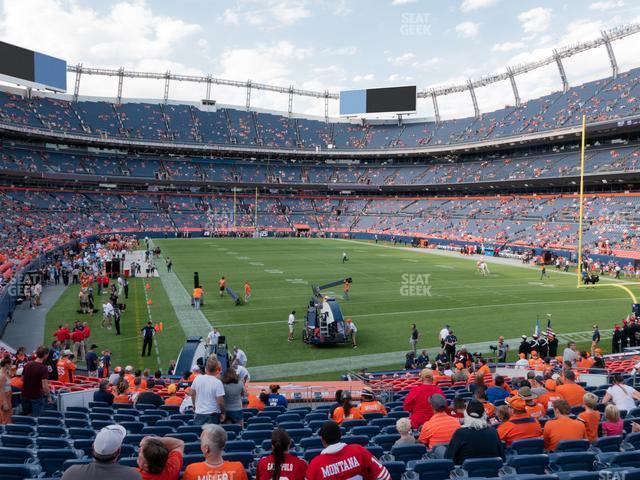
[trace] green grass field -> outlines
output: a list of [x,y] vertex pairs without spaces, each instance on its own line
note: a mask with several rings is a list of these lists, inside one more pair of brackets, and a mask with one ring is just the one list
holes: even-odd
[[[451,324],[461,344],[495,340],[499,334],[511,338],[533,333],[537,315],[541,318],[541,327],[546,329],[546,314],[552,314],[553,328],[558,333],[589,331],[594,321],[606,329],[629,313],[631,301],[626,293],[616,288],[576,289],[576,277],[550,270],[550,278],[541,281],[536,269],[490,263],[491,275],[485,278],[475,272],[475,259],[429,254],[361,242],[323,239],[204,239],[156,241],[164,255],[173,258],[174,270],[189,293],[193,286],[193,272],[198,271],[207,295],[203,313],[227,338],[229,345],[238,345],[248,353],[250,366],[255,366],[408,350],[411,324],[415,322],[423,337],[418,347],[433,349],[438,344],[437,335],[444,324]],[[354,278],[349,301],[340,301],[344,315],[352,317],[358,328],[358,350],[349,347],[317,348],[302,344],[299,332],[311,292],[310,285],[328,283],[349,276]],[[99,328],[100,313],[93,319],[94,339],[101,348],[111,346],[115,363],[156,368],[155,355],[142,362],[139,353],[141,342],[135,333],[147,319],[143,280],[131,281],[131,293],[121,338]],[[175,358],[184,340],[184,333],[158,279],[152,279],[150,294],[154,302],[151,311],[154,322],[164,321],[165,332],[158,336],[161,365],[165,369],[170,359]],[[70,288],[48,315],[47,336],[52,334],[60,320],[71,321],[80,316],[72,314],[77,305],[77,289]],[[216,282],[224,274],[229,285],[240,293],[245,279],[252,284],[252,299],[248,305],[235,306],[228,296],[219,299]],[[403,280],[419,274],[429,274],[429,295],[404,296]],[[297,311],[298,325],[295,342],[287,343],[287,316],[292,309]],[[349,255],[349,263],[340,262],[343,250]],[[332,290],[337,297],[342,295],[341,286]],[[314,371],[303,372],[313,377]]]

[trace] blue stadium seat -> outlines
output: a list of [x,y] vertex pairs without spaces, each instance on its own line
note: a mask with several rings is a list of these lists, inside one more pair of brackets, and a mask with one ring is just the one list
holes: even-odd
[[312,412],[312,408],[308,406],[299,406],[291,408],[286,412],[290,413],[294,413],[299,415],[301,419],[305,417],[308,414]]
[[68,460],[78,459],[78,452],[72,449],[40,449],[37,453],[38,460],[42,468],[46,475],[53,475],[57,472],[62,472],[64,462]]
[[630,433],[625,436],[622,446],[623,450],[636,450],[640,449],[640,432],[633,432],[635,433]]
[[93,409],[97,408],[109,407],[109,404],[105,402],[93,401],[92,401],[88,403],[88,406],[90,410],[95,410]]
[[307,427],[311,429],[311,430],[315,432],[318,431],[326,420],[327,419],[323,420],[312,420],[308,422],[307,423]]
[[395,461],[407,462],[413,460],[420,460],[426,452],[426,447],[421,444],[417,444],[413,445],[404,445],[392,447],[390,452],[393,456]]
[[188,424],[188,422],[192,421],[194,417],[193,414],[181,414],[177,413],[175,414],[171,414],[169,418],[169,419],[174,420],[181,420],[186,424]]
[[577,472],[569,472],[564,478],[568,480],[602,480],[603,477],[601,476],[600,472],[589,472],[579,471]]
[[272,430],[275,426],[271,423],[253,423],[251,424],[246,426],[245,428],[245,432],[249,431],[266,430]]
[[113,424],[113,421],[109,420],[95,420],[91,421],[91,428],[97,431],[98,431]]
[[514,468],[518,474],[533,474],[540,475],[545,473],[549,463],[549,459],[548,455],[542,454],[534,454],[532,455],[517,455],[508,459],[507,465]]
[[139,445],[141,440],[146,436],[142,434],[127,434],[123,440],[123,444],[128,444],[132,445],[137,446]]
[[419,476],[419,480],[444,480],[449,478],[451,472],[454,468],[454,464],[452,460],[444,459],[432,460],[421,460],[413,462],[409,462],[410,468],[413,471]]
[[[90,414],[90,418],[92,415],[99,415],[97,414],[107,415],[110,417],[115,413],[113,408],[111,407],[93,407],[95,408],[91,408]],[[103,419],[101,418],[95,418],[98,419]]]
[[385,452],[389,452],[392,448],[395,443],[401,436],[397,433],[393,434],[381,434],[374,437],[370,440],[375,444],[381,446]]
[[410,417],[409,412],[403,411],[396,411],[394,412],[389,412],[387,416],[387,418],[393,419],[396,420],[400,418],[406,418]]
[[364,418],[368,423],[372,420],[377,419],[384,418],[384,417],[383,413],[379,412],[366,412],[362,414]]
[[558,442],[557,446],[555,450],[556,453],[579,452],[587,451],[590,445],[588,440],[567,440]]
[[365,435],[371,438],[379,434],[380,434],[380,427],[367,425],[368,426],[358,426],[351,429],[350,434],[355,435]]
[[250,430],[243,432],[242,436],[242,440],[249,440],[254,442],[259,445],[263,440],[267,439],[271,439],[272,435],[272,430]]
[[612,436],[610,437],[603,437],[596,440],[591,446],[595,448],[602,452],[619,452],[622,444],[623,438],[622,436]]
[[628,468],[640,468],[640,451],[631,451],[629,452],[618,453],[612,456],[609,460],[609,464],[611,467]]
[[123,409],[131,409],[132,407],[132,405],[128,403],[113,403],[112,406],[113,409],[119,411]]
[[366,446],[369,442],[369,437],[366,435],[347,435],[342,437],[341,441],[344,443],[349,444],[358,444],[364,446]]
[[118,413],[113,415],[113,420],[115,423],[130,422],[136,422],[138,418],[137,416]]
[[96,433],[92,429],[82,428],[74,428],[68,428],[68,433],[71,438],[75,440],[78,439],[91,439],[95,438]]
[[171,433],[175,433],[175,429],[171,427],[167,426],[151,426],[143,428],[141,433],[145,435],[152,435],[161,437],[166,435],[170,435]]
[[167,412],[171,415],[175,413],[175,414],[179,414],[179,406],[175,405],[161,405],[158,410],[162,410]]
[[0,458],[2,463],[9,464],[22,464],[33,458],[33,451],[25,448],[20,448],[0,447]]
[[313,433],[311,429],[307,428],[299,428],[287,430],[292,440],[297,445],[302,439],[312,437]]
[[393,480],[401,480],[403,475],[406,470],[406,466],[405,462],[399,461],[387,461],[382,463],[388,471],[392,479]]
[[304,422],[300,421],[286,421],[279,423],[278,426],[287,430],[305,428],[306,426]]
[[71,407],[67,407],[66,413],[71,412],[82,413],[88,415],[89,411],[89,409],[85,407],[73,406],[69,406]]
[[544,449],[544,440],[541,438],[532,438],[519,440],[514,441],[509,448],[512,452],[519,455],[534,454],[542,454]]
[[35,437],[18,435],[10,435],[4,434],[0,436],[0,441],[3,447],[16,448],[32,448],[35,441]]
[[381,446],[373,445],[369,444],[364,447],[375,457],[379,459],[383,456],[385,452],[384,451]]
[[43,425],[45,426],[38,425],[37,430],[37,434],[40,436],[52,437],[50,438],[56,437],[60,438],[69,436],[68,435],[67,431],[64,427],[52,426]]
[[480,458],[466,459],[463,463],[461,467],[466,472],[469,477],[497,477],[500,469],[503,465],[502,459],[498,457],[493,458]]
[[594,463],[596,459],[595,454],[591,452],[570,452],[568,453],[556,453],[550,456],[551,464],[550,463],[551,468],[554,472],[573,471],[594,471]]
[[88,418],[88,414],[83,412],[79,412],[73,411],[69,409],[69,410],[64,413],[64,418],[67,419],[76,419],[87,420]]
[[64,438],[54,438],[38,436],[36,439],[36,444],[39,449],[67,449],[72,447],[70,441]]
[[164,420],[157,421],[155,425],[156,427],[165,426],[170,427],[175,429],[180,426],[184,426],[185,422],[178,420],[168,419],[164,419]]
[[63,420],[62,418],[54,417],[44,417],[42,416],[38,418],[38,426],[44,425],[53,426],[63,426],[64,424]]
[[324,449],[321,438],[317,436],[310,436],[312,437],[302,438],[299,443],[300,448],[305,450],[310,449]]
[[242,439],[243,440],[238,440],[227,442],[225,449],[226,452],[253,452],[256,447],[256,442],[252,440]]
[[263,411],[258,413],[258,415],[267,414],[269,414],[273,412],[276,412],[275,418],[280,414],[287,412],[287,408],[283,406],[279,405],[274,406],[268,405],[267,405]]
[[265,408],[266,409],[262,411],[252,418],[268,418],[272,420],[274,422],[277,417],[277,416],[284,412],[285,411],[275,410],[268,410]]
[[244,466],[247,470],[252,464],[254,460],[253,453],[249,452],[238,452],[240,451],[233,452],[229,452],[225,451],[223,454],[223,459],[227,461],[234,461],[241,462]]
[[283,422],[298,422],[302,420],[300,414],[298,413],[293,413],[289,412],[287,413],[281,414],[276,417],[276,421],[279,425]]
[[137,468],[138,466],[138,460],[137,456],[133,456],[135,457],[122,457],[118,460],[118,464],[130,467]]
[[92,452],[93,444],[93,439],[79,439],[77,440],[73,440],[73,444],[74,448],[75,449],[84,453],[84,455],[90,456]]
[[20,424],[8,424],[4,426],[5,433],[11,435],[15,435],[32,436],[36,434],[36,428],[34,425]]
[[354,427],[359,426],[365,426],[367,425],[367,421],[363,419],[352,419],[350,420],[344,420],[341,425],[343,427],[348,431]]
[[80,459],[75,459],[67,460],[63,463],[62,467],[62,471],[65,471],[72,466],[77,465],[84,465],[92,462],[93,460],[90,458],[82,458]]
[[228,433],[232,432],[236,434],[236,436],[240,435],[242,431],[242,427],[240,425],[236,424],[223,424],[222,426],[224,430]]
[[192,425],[186,425],[177,428],[177,433],[194,433],[199,436],[202,432],[202,426]]
[[165,417],[158,415],[148,415],[144,414],[139,416],[139,421],[144,423],[148,426],[154,426],[156,422],[163,419]]
[[315,420],[321,421],[325,421],[327,420],[327,416],[326,414],[321,412],[314,411],[304,416],[304,421],[308,423]]
[[383,428],[387,426],[395,426],[397,419],[393,418],[386,417],[382,418],[375,418],[369,421],[368,424],[372,426],[379,426],[379,427]]
[[186,443],[194,442],[198,442],[199,440],[199,436],[194,433],[173,433],[167,436],[178,439],[183,441]]
[[90,429],[91,427],[89,421],[85,419],[79,419],[69,418],[65,420],[65,425],[68,429],[75,428],[86,429]]
[[141,413],[139,410],[133,408],[132,409],[130,405],[126,405],[122,408],[117,409],[117,414],[128,415],[134,416],[137,420]]
[[128,431],[127,432],[127,433],[136,434],[142,433],[142,431],[145,427],[144,423],[137,421],[124,421],[122,422],[117,422]]
[[165,410],[159,409],[154,406],[150,406],[153,408],[145,408],[144,411],[144,415],[147,415],[158,416],[165,419],[169,417],[171,413]]
[[316,449],[312,448],[306,450],[305,449],[303,458],[308,464],[314,458],[322,452],[321,448]]
[[4,458],[2,463],[0,465],[0,477],[4,480],[24,480],[38,477],[41,470],[37,465],[29,464],[31,465],[23,464],[10,464],[4,463]]
[[190,442],[185,442],[184,447],[184,454],[196,454],[201,452],[201,445],[200,441],[194,441]]

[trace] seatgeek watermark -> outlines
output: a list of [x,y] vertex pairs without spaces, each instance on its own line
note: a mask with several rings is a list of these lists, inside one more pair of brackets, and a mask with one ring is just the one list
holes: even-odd
[[427,36],[431,35],[430,13],[425,13],[405,12],[401,14],[400,34],[404,36]]
[[407,273],[401,274],[400,291],[400,295],[406,297],[426,296],[431,297],[431,291],[430,278],[431,274]]
[[616,471],[602,470],[598,472],[598,476],[599,480],[625,480],[626,476],[626,471],[622,470],[623,471]]

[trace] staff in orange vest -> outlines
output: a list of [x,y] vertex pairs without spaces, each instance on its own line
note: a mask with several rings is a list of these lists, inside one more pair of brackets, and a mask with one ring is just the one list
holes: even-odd
[[219,290],[220,296],[221,298],[224,294],[225,289],[226,281],[224,276],[222,276],[219,281],[218,283],[219,285]]

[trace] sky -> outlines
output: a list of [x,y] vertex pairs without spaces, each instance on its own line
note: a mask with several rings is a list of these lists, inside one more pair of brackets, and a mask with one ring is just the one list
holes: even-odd
[[[549,56],[554,49],[597,38],[602,30],[640,21],[640,3],[636,0],[209,0],[100,0],[0,0],[0,40],[92,67],[202,75],[324,91],[416,84],[419,90],[461,83],[503,70],[509,66]],[[571,86],[612,74],[604,46],[565,60],[565,67]],[[552,65],[516,78],[523,101],[562,89],[556,66]],[[480,111],[489,111],[515,103],[508,81],[476,90]],[[466,117],[474,112],[467,92],[438,98],[442,118]],[[163,81],[124,80],[123,97],[155,99],[163,98]],[[622,72],[640,66],[637,53],[640,33],[612,44]],[[116,97],[117,78],[82,76],[80,95]],[[196,101],[205,97],[205,85],[172,82],[169,93],[170,99]],[[253,90],[252,107],[287,111],[288,96]],[[211,97],[221,104],[245,105],[245,89],[213,86]],[[294,97],[293,112],[309,115],[324,115],[324,100]],[[419,100],[417,116],[425,118],[434,115],[430,99]],[[330,115],[337,115],[338,101],[331,101]],[[68,78],[69,89],[73,88],[73,77]]]

